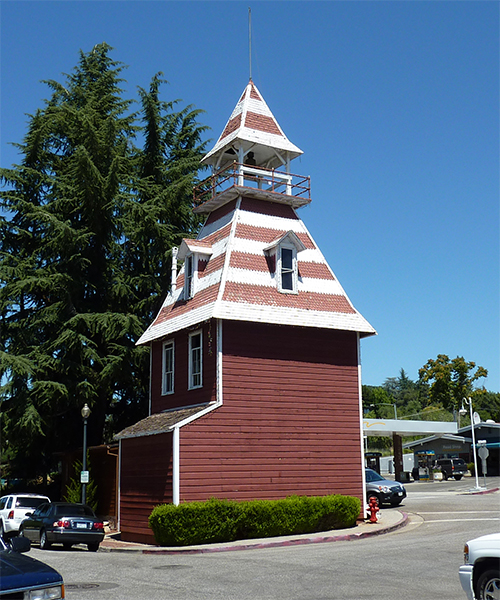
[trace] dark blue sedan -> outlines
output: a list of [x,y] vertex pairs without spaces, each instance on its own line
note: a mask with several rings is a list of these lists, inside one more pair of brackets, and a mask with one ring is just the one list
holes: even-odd
[[30,549],[30,541],[22,538],[13,538],[9,544],[0,537],[0,597],[13,598],[45,598],[54,600],[65,599],[65,594],[62,576],[56,570],[42,562],[22,554]]

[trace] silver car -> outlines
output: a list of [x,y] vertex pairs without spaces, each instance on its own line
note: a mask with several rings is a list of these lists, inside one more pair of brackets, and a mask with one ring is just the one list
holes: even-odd
[[367,497],[367,501],[369,504],[371,498],[376,498],[378,505],[388,504],[392,506],[398,506],[407,495],[405,487],[401,483],[385,479],[378,473],[372,469],[366,468],[365,471]]

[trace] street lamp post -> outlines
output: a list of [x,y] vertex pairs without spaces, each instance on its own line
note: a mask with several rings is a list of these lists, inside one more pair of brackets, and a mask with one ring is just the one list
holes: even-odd
[[[473,413],[472,401],[471,397],[467,398],[463,398],[463,402],[469,406],[470,412],[470,416],[472,439],[473,453],[476,487],[473,489],[480,490],[478,478],[477,459],[476,449],[475,434],[474,426],[475,426],[474,418]],[[459,410],[460,414],[465,415],[467,411],[462,404],[462,408]]]
[[86,484],[88,483],[87,460],[87,421],[91,411],[87,404],[85,404],[81,411],[81,413],[83,420],[83,452],[82,471],[80,476],[82,487],[82,504],[86,504]]

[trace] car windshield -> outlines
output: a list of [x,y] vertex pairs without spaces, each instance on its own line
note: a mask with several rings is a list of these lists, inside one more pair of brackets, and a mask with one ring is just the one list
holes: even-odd
[[58,516],[65,516],[88,517],[94,517],[94,513],[88,506],[76,505],[59,505],[55,507],[55,514]]
[[385,479],[384,478],[376,472],[371,470],[366,470],[366,482],[382,481]]
[[36,508],[48,500],[45,498],[21,497],[17,497],[15,507],[18,508]]

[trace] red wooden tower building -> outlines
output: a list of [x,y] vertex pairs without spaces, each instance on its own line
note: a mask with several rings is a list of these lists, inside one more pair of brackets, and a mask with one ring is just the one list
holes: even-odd
[[[157,317],[137,343],[151,345],[150,416],[120,433],[120,526],[123,540],[153,541],[147,518],[155,504],[204,500],[213,497],[236,499],[282,498],[292,494],[307,495],[346,494],[363,498],[360,351],[360,338],[376,333],[369,323],[356,311],[296,211],[310,202],[309,179],[291,174],[290,162],[302,152],[286,137],[251,79],[215,146],[202,160],[212,167],[212,176],[195,191],[195,212],[208,215],[197,239],[184,239],[173,262],[172,287]],[[184,264],[177,274],[177,259]]]

